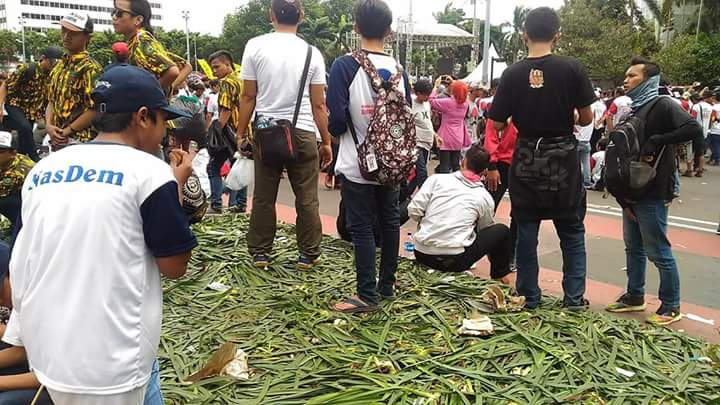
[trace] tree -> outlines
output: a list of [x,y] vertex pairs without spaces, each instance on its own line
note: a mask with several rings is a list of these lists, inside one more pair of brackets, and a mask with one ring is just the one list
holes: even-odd
[[3,65],[7,66],[12,62],[16,60],[16,56],[19,52],[19,45],[16,41],[19,39],[19,35],[11,31],[7,30],[0,30],[0,61]]
[[694,35],[678,35],[669,44],[659,51],[655,57],[661,68],[664,77],[673,84],[689,84],[697,81],[704,83],[716,80],[720,77],[720,68],[717,64],[717,60],[720,60],[720,33],[710,34],[710,35],[702,33],[697,39]]
[[[448,2],[445,7],[444,10],[433,14],[437,22],[441,24],[449,24],[459,26],[466,19],[464,10],[461,8],[457,8],[453,7],[453,2]],[[471,30],[468,32],[472,32],[472,28]]]
[[269,5],[270,1],[250,0],[246,5],[238,9],[236,13],[227,15],[224,22],[222,36],[222,41],[224,48],[230,51],[236,59],[241,60],[245,48],[245,44],[252,38],[270,32],[272,28],[269,19],[270,12]]
[[525,44],[522,35],[524,31],[524,25],[526,17],[530,10],[528,8],[521,6],[516,6],[513,13],[512,32],[508,33],[505,39],[505,47],[503,47],[502,57],[503,57],[508,65],[513,64],[525,56]]

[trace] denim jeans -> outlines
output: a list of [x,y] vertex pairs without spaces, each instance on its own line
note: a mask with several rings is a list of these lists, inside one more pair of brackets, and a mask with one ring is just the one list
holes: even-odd
[[18,145],[17,150],[18,152],[27,156],[37,162],[39,158],[34,140],[33,131],[33,124],[26,117],[24,112],[19,108],[9,105],[5,105],[7,115],[2,122],[2,127],[7,130],[15,130],[18,134]]
[[589,187],[593,185],[592,182],[592,174],[590,160],[591,150],[591,146],[589,141],[580,141],[578,144],[578,151],[582,169],[583,179],[583,183],[585,187]]
[[[346,222],[351,235],[354,250],[357,282],[357,294],[366,304],[375,305],[379,302],[378,293],[385,295],[392,295],[398,263],[400,228],[399,195],[399,189],[384,186],[355,183],[343,178],[341,192],[346,214]],[[376,244],[372,225],[378,220],[382,236],[380,270],[380,277],[376,284]]]
[[158,361],[156,359],[152,367],[151,377],[148,383],[147,389],[144,400],[144,405],[163,405],[164,401],[161,390],[160,386],[159,365]]
[[406,187],[403,194],[406,198],[411,198],[414,191],[417,189],[421,188],[425,181],[427,180],[428,176],[427,166],[429,158],[429,151],[422,148],[417,148],[418,153],[418,157],[416,163],[416,174],[414,178]]
[[659,298],[665,308],[680,308],[680,284],[678,268],[672,252],[671,244],[667,237],[667,229],[668,207],[666,201],[659,199],[645,199],[631,206],[638,221],[631,221],[625,212],[623,215],[623,233],[626,253],[628,282],[627,291],[630,295],[641,297],[645,295],[645,286],[647,258],[658,268],[660,277]]
[[[587,208],[583,202],[577,216],[572,219],[565,219],[553,220],[560,242],[563,260],[563,278],[564,304],[572,306],[581,305],[585,291],[586,283],[586,271],[587,265],[585,245],[585,233],[584,220]],[[539,269],[537,250],[539,229],[541,221],[517,221],[517,280],[516,287],[519,294],[526,297],[526,306],[531,309],[539,306],[542,294],[538,281]]]
[[[27,390],[18,390],[0,391],[0,405],[26,405],[31,403],[38,389],[29,389]],[[7,376],[20,375],[29,372],[29,369],[26,363],[15,366],[0,369],[0,376]],[[52,403],[46,389],[43,391],[36,404],[39,405],[51,405]],[[12,347],[12,346],[0,341],[0,350],[3,350]]]
[[708,139],[711,151],[711,161],[720,161],[720,134],[710,133]]
[[[210,160],[207,167],[207,171],[211,188],[211,194],[210,199],[212,208],[220,210],[223,205],[222,200],[222,196],[225,191],[223,180],[220,174],[221,169],[225,162],[229,159],[225,153],[217,156],[211,156]],[[247,207],[247,188],[237,191],[230,191],[229,206],[232,207],[238,207],[240,210],[245,211]]]

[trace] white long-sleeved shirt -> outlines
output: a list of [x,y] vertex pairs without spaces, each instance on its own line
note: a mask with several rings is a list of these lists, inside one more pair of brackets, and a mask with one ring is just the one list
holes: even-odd
[[455,255],[462,254],[466,248],[473,244],[477,236],[476,231],[486,228],[494,223],[494,200],[481,182],[474,182],[467,179],[459,172],[448,174],[437,174],[432,176],[427,180],[408,206],[409,217],[418,222],[419,228],[415,236],[415,249],[422,253],[430,255]]

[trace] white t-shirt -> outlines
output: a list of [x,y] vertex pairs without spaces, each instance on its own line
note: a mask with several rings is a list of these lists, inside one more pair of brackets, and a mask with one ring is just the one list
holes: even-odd
[[216,93],[212,93],[208,96],[207,113],[212,113],[212,119],[213,121],[218,119],[219,117],[218,94]]
[[626,117],[632,112],[632,99],[627,96],[620,96],[614,100],[611,106],[611,110],[613,114],[613,124],[616,126]]
[[720,135],[720,103],[716,104],[715,103],[712,107],[715,114],[715,121],[711,124],[710,133]]
[[[299,87],[306,57],[308,44],[296,35],[285,33],[271,33],[254,38],[247,42],[243,56],[242,63],[241,79],[256,81],[258,90],[255,109],[258,115],[292,121],[296,104]],[[311,132],[316,131],[310,100],[310,85],[326,85],[326,71],[323,56],[317,48],[313,47],[311,61],[303,98],[298,118],[297,128]]]
[[156,257],[169,257],[189,251],[197,245],[178,200],[177,185],[169,165],[152,155],[121,144],[90,143],[67,147],[38,162],[28,175],[22,189],[22,226],[15,245],[10,267],[13,309],[4,339],[9,344],[25,347],[29,363],[41,383],[52,390],[75,394],[113,395],[131,391],[147,384],[159,345],[162,314],[162,291]]
[[594,118],[594,123],[598,123],[598,128],[601,128],[605,126],[604,122],[603,117],[606,112],[607,108],[605,104],[602,100],[596,100],[591,106]]
[[594,131],[594,126],[595,125],[591,124],[583,127],[575,124],[575,135],[577,140],[581,142],[589,142],[591,138]]
[[713,110],[713,106],[703,100],[693,106],[691,111],[693,115],[698,122],[702,127],[704,136],[707,137],[708,132],[710,128],[711,118]]
[[431,118],[430,104],[427,102],[419,103],[416,98],[413,98],[412,112],[415,118],[415,126],[416,130],[417,146],[430,152],[434,143],[434,137],[435,133]]

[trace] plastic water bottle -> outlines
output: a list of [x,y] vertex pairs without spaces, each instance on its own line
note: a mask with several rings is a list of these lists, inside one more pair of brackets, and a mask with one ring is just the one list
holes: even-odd
[[414,260],[414,252],[415,248],[414,241],[412,233],[408,232],[407,234],[407,238],[404,244],[405,257],[411,260]]

